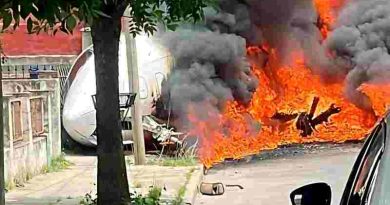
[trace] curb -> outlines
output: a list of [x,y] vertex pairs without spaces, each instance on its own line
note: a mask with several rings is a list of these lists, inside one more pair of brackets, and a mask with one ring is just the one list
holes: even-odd
[[198,188],[200,184],[203,179],[203,167],[202,165],[198,165],[198,166],[194,172],[193,172],[191,177],[187,185],[186,186],[186,193],[184,197],[184,204],[189,205],[194,205],[196,200],[197,195],[199,191]]

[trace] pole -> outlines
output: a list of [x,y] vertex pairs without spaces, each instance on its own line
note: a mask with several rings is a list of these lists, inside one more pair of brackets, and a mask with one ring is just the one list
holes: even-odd
[[[142,122],[142,110],[140,105],[139,84],[138,66],[137,59],[137,52],[136,48],[135,39],[131,36],[129,32],[128,19],[127,19],[125,24],[126,26],[125,30],[126,47],[127,67],[129,79],[129,91],[137,94],[135,99],[134,104],[131,108],[132,130],[133,131],[134,151],[135,165],[144,165],[146,160],[145,159],[145,146],[143,129]],[[125,13],[130,13],[129,7]]]
[[92,42],[91,29],[90,27],[85,27],[81,29],[82,35],[82,50],[83,50],[87,49],[91,44],[92,46]]
[[5,205],[5,187],[4,168],[4,141],[3,122],[3,102],[2,83],[2,52],[1,43],[0,46],[0,205]]

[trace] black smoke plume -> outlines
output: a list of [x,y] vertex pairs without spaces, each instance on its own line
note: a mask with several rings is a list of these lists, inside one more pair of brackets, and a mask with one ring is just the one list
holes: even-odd
[[[245,105],[250,102],[253,93],[256,89],[258,84],[257,80],[252,74],[250,70],[250,66],[246,59],[246,44],[243,38],[233,34],[222,34],[218,32],[183,30],[175,32],[169,32],[162,35],[162,42],[169,50],[174,58],[174,65],[167,79],[162,85],[162,95],[159,102],[160,104],[158,112],[159,117],[166,118],[168,109],[171,109],[173,117],[179,118],[184,125],[187,120],[189,105],[196,105],[199,110],[198,114],[207,113],[219,114],[228,100],[237,100]],[[167,106],[160,106],[162,104]]]
[[390,17],[390,1],[386,0],[353,0],[343,9],[338,18],[338,22],[335,29],[328,38],[325,45],[332,53],[335,59],[349,65],[345,83],[345,92],[347,97],[355,104],[364,109],[372,109],[371,103],[368,97],[357,89],[364,83],[390,83]]
[[247,61],[245,51],[246,46],[266,44],[277,50],[277,54],[281,61],[289,61],[288,57],[290,52],[299,48],[304,52],[306,64],[326,82],[345,82],[345,96],[352,102],[361,108],[372,111],[372,106],[369,98],[357,89],[364,83],[388,83],[390,75],[390,0],[349,0],[338,16],[337,23],[332,29],[328,38],[324,41],[316,24],[318,15],[311,0],[219,0],[218,11],[207,10],[204,28],[209,31],[197,31],[189,30],[164,34],[163,41],[175,58],[175,65],[168,79],[163,85],[163,91],[159,106],[170,104],[174,115],[181,116],[186,115],[187,105],[191,103],[208,103],[203,107],[213,108],[216,114],[220,111],[226,101],[234,99],[244,104],[249,102],[257,85],[257,80],[251,73]]

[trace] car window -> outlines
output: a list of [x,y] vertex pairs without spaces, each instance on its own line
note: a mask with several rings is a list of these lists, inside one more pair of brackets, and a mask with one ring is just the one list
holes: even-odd
[[370,200],[371,201],[373,194],[373,193],[375,186],[378,174],[379,166],[376,166],[375,171],[372,178],[371,182],[369,183],[369,187],[367,193],[367,197],[365,197],[364,205],[365,204],[369,204]]
[[355,180],[357,177],[361,165],[362,159],[366,157],[367,151],[370,147],[372,143],[374,134],[378,131],[379,127],[380,126],[375,126],[375,127],[368,136],[367,136],[362,148],[357,157],[355,161],[350,174],[343,193],[340,203],[340,205],[348,205],[348,201],[350,197],[352,188],[354,185]]
[[[386,137],[386,142],[385,148],[381,162],[379,166],[379,169],[377,179],[375,182],[375,184],[371,199],[369,204],[372,205],[389,205],[390,203],[390,151],[389,146],[390,148],[390,141],[388,137]],[[390,125],[387,124],[386,127],[385,135],[388,136],[388,132],[390,129]],[[387,120],[390,120],[390,115],[389,115]]]
[[357,176],[351,190],[352,192],[348,201],[348,205],[359,205],[363,204],[365,198],[367,197],[371,183],[374,178],[374,174],[376,169],[379,162],[380,157],[384,147],[384,136],[385,138],[384,131],[385,131],[384,126],[380,125],[379,128],[375,130],[372,143],[368,149],[366,155],[362,158],[361,165],[358,172],[357,171]]

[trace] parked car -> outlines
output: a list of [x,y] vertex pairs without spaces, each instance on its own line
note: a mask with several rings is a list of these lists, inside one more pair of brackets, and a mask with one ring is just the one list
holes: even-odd
[[[340,205],[390,205],[390,126],[389,124],[390,116],[389,112],[376,126],[366,139],[362,149],[359,154],[354,164],[341,199]],[[322,182],[304,186],[295,190],[290,194],[290,198],[293,205],[331,205],[331,187],[327,184]]]

